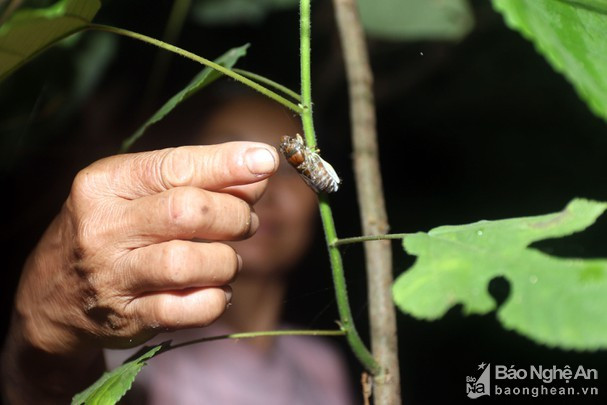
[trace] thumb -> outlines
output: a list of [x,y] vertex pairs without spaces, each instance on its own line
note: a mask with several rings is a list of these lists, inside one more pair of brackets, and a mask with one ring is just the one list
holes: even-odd
[[275,173],[278,168],[279,160],[276,149],[268,144],[253,142],[230,142],[222,144],[203,146],[186,146],[133,154],[119,155],[101,160],[84,170],[83,176],[89,174],[102,182],[94,181],[106,190],[100,191],[127,199],[134,199],[168,190],[175,187],[190,186],[215,191],[235,186],[243,186],[258,183],[258,185],[243,187],[247,195],[242,197],[254,200],[261,195],[266,182],[261,182]]

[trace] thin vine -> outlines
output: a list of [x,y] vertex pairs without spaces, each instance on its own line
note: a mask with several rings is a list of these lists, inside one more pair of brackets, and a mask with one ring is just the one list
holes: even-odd
[[273,88],[292,98],[297,101],[301,101],[301,97],[299,94],[283,85],[280,84],[268,78],[258,74],[241,69],[236,68],[232,68],[232,71],[241,75],[249,78],[257,82]]
[[302,108],[275,92],[261,85],[246,77],[205,58],[199,56],[183,49],[151,37],[135,32],[124,29],[111,26],[96,24],[89,24],[86,29],[108,32],[131,38],[145,42],[187,58],[211,68],[244,84],[299,114],[303,112]]
[[205,337],[180,343],[174,345],[170,345],[163,349],[157,354],[165,353],[169,351],[183,347],[205,342],[228,339],[245,339],[263,337],[290,336],[342,336],[347,333],[343,330],[275,330],[271,331],[265,331],[251,332],[237,333],[213,336]]

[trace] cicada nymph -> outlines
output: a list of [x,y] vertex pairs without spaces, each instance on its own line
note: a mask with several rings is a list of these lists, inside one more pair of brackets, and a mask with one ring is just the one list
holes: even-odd
[[320,157],[317,150],[312,149],[306,146],[301,136],[296,133],[296,137],[284,136],[281,137],[280,149],[288,162],[295,168],[306,183],[316,192],[337,192],[341,181],[334,169],[330,164]]

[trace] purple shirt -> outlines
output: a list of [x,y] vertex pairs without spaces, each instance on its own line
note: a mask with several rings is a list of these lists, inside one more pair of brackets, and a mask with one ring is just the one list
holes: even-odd
[[[341,405],[352,404],[348,377],[343,361],[325,338],[309,336],[283,336],[276,337],[270,350],[262,351],[245,341],[229,339],[207,342],[181,348],[152,359],[139,375],[135,383],[145,392],[146,404],[157,405],[175,404],[180,405],[208,404],[219,405]],[[155,344],[171,339],[174,344],[202,337],[232,333],[216,324],[203,329],[194,329],[159,335],[146,345]],[[116,367],[138,349],[125,350],[106,350],[106,360],[110,370]]]

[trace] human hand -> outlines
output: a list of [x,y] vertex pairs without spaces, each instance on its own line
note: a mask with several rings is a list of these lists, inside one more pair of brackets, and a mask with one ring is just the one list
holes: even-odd
[[203,326],[213,322],[225,309],[232,295],[229,286],[242,263],[232,247],[218,241],[236,240],[252,236],[260,222],[250,207],[263,193],[269,176],[277,170],[279,160],[275,149],[265,144],[249,142],[233,142],[214,146],[192,146],[141,153],[115,156],[101,160],[82,170],[75,178],[70,194],[61,210],[26,263],[16,297],[16,322],[20,324],[21,334],[32,346],[51,354],[68,355],[90,347],[116,347],[133,346],[147,340],[160,331]]

